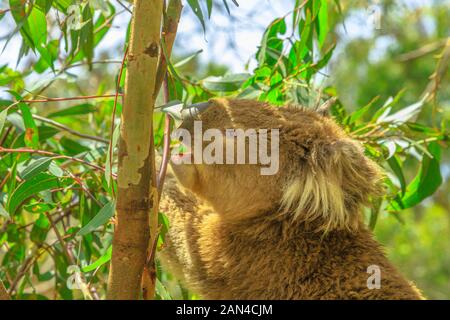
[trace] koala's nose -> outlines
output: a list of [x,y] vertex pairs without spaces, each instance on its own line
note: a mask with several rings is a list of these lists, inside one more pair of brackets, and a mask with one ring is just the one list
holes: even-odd
[[161,108],[161,111],[170,115],[176,120],[186,121],[190,121],[196,117],[199,114],[205,110],[210,106],[210,102],[201,102],[203,103],[198,103],[190,105],[185,106],[181,103],[171,104],[166,105]]
[[201,102],[203,103],[198,103],[187,106],[181,110],[181,118],[182,116],[183,121],[188,120],[194,119],[196,116],[205,110],[210,106],[210,102]]

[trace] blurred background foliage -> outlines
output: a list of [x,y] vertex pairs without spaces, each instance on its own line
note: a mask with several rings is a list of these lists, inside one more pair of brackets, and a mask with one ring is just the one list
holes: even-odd
[[[448,75],[450,55],[450,4],[446,1],[359,1],[351,0],[204,1],[186,0],[169,71],[169,98],[187,103],[202,101],[214,96],[228,96],[263,100],[278,105],[292,103],[314,108],[330,98],[338,98],[331,109],[332,116],[355,138],[363,142],[367,154],[387,169],[386,187],[387,195],[382,199],[373,199],[373,206],[365,211],[368,225],[373,228],[377,239],[386,246],[388,255],[403,273],[417,284],[429,298],[450,299],[450,154],[448,148],[448,121],[450,113],[450,88]],[[132,3],[126,1],[10,0],[0,2],[0,88],[0,266],[0,277],[16,299],[39,298],[46,299],[103,298],[108,271],[114,222],[114,182],[109,179],[116,172],[114,157],[110,163],[108,149],[116,147],[110,131],[119,72],[126,45]],[[199,298],[184,288],[163,269],[158,268],[157,299]],[[158,111],[154,116],[156,145],[161,148],[164,120]],[[164,230],[171,225],[161,212],[160,221],[162,228],[159,247],[164,245]],[[69,98],[89,95],[86,99],[49,101],[49,97]],[[118,98],[116,124],[118,129],[121,104]],[[82,290],[71,290],[67,280]],[[164,104],[160,96],[156,106]]]

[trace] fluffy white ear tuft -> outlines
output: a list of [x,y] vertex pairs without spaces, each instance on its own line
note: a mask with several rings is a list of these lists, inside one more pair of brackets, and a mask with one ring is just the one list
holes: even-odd
[[316,146],[311,153],[299,175],[288,181],[283,193],[282,204],[284,211],[293,214],[294,218],[309,222],[315,222],[320,230],[325,232],[337,229],[343,229],[354,230],[359,226],[361,206],[368,203],[370,195],[378,195],[382,192],[381,182],[381,175],[377,165],[365,156],[361,148],[357,143],[350,140],[344,140],[329,144]]

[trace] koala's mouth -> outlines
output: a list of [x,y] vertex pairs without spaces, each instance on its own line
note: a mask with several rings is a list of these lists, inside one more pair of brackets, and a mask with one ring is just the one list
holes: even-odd
[[171,156],[172,161],[177,160],[175,161],[186,160],[190,160],[191,158],[192,152],[191,148],[180,141],[176,141],[173,145],[172,147],[172,151]]

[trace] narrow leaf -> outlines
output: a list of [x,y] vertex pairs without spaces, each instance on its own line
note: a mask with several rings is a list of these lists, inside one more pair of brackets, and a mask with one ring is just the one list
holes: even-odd
[[26,104],[22,103],[19,103],[19,107],[21,111],[24,124],[26,129],[25,134],[25,141],[26,145],[34,148],[37,149],[39,148],[39,139],[38,130],[29,108]]
[[20,175],[24,180],[28,180],[40,173],[48,169],[49,166],[52,161],[52,158],[48,157],[43,157],[38,159],[31,162],[20,174]]
[[97,268],[110,261],[112,254],[112,245],[110,245],[104,254],[94,262],[86,266],[81,268],[82,272],[90,272],[96,270]]
[[96,107],[95,106],[91,104],[85,103],[86,104],[82,104],[74,106],[61,110],[50,113],[47,117],[49,118],[62,117],[67,116],[82,115],[91,113],[96,111]]
[[188,3],[191,8],[201,23],[203,30],[204,34],[206,30],[203,14],[198,0],[187,0]]
[[406,189],[406,182],[398,157],[394,155],[394,156],[389,158],[387,161],[390,167],[398,179],[401,187],[402,195],[402,197],[405,193]]
[[93,219],[88,222],[85,226],[78,231],[77,236],[81,236],[85,235],[89,233],[108,222],[110,218],[114,215],[115,209],[115,201],[110,201],[102,208],[100,210]]
[[14,214],[19,207],[24,201],[30,197],[35,195],[39,192],[46,190],[50,190],[58,187],[61,185],[57,178],[53,176],[44,173],[40,173],[30,179],[23,181],[12,193],[8,203],[8,210],[10,214]]

